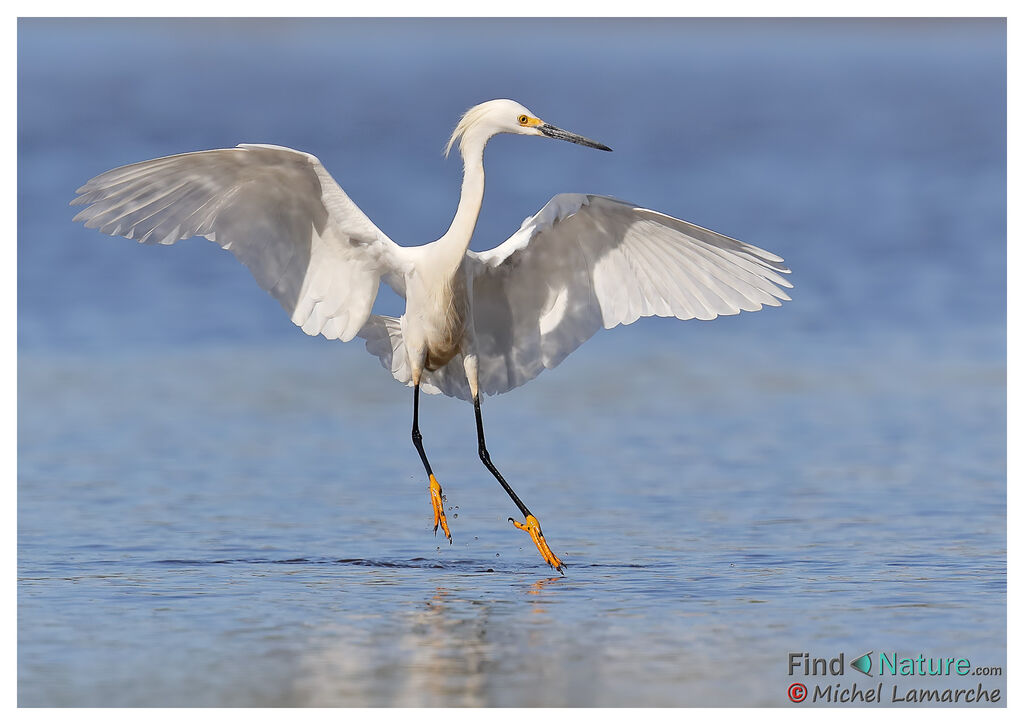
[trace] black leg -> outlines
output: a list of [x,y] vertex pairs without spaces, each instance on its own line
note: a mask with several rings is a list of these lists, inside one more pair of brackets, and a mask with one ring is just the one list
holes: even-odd
[[420,432],[418,424],[418,415],[420,387],[417,383],[414,387],[414,401],[412,431],[412,439],[418,453],[428,476],[433,476],[432,471],[424,449],[422,443],[422,435]]
[[434,513],[434,530],[435,536],[439,525],[451,544],[452,538],[444,512],[444,501],[441,488],[433,473],[422,444],[422,435],[419,430],[418,421],[419,395],[419,384],[415,384],[414,389],[414,397],[412,439],[429,479],[431,500]]
[[531,513],[500,473],[492,462],[486,447],[479,395],[474,398],[474,405],[478,438],[479,454],[480,459],[504,489],[522,513],[524,517],[530,517]]
[[512,517],[508,519],[516,527],[530,534],[541,555],[548,564],[564,575],[563,564],[548,546],[540,527],[539,522],[513,490],[493,464],[486,447],[479,395],[473,398],[476,419],[480,459],[504,489],[525,517],[525,523],[516,522]]

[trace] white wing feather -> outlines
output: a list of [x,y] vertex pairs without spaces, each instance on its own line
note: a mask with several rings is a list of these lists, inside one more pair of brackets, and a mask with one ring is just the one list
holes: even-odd
[[[643,316],[709,319],[746,310],[753,311],[791,299],[779,288],[793,286],[781,275],[789,273],[780,256],[675,218],[607,197],[564,193],[553,198],[538,214],[525,220],[517,234],[488,252],[467,254],[473,277],[473,308],[481,390],[489,394],[503,393],[526,382],[559,363],[599,329],[633,322]],[[464,398],[461,386],[444,387],[447,380],[439,380],[442,392]]]
[[307,334],[348,341],[357,334],[369,317],[382,277],[400,294],[404,294],[404,271],[409,262],[404,250],[389,239],[353,203],[314,156],[283,147],[243,144],[236,148],[187,153],[129,165],[100,174],[82,186],[72,204],[86,206],[74,218],[91,228],[148,243],[170,244],[194,236],[203,236],[232,252]]

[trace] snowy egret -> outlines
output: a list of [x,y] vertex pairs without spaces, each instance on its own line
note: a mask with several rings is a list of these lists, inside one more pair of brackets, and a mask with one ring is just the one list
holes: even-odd
[[[420,389],[473,401],[480,459],[521,511],[524,521],[508,520],[529,534],[546,562],[562,573],[564,565],[547,544],[538,521],[492,463],[485,443],[480,393],[497,394],[515,388],[556,365],[599,329],[630,323],[644,316],[708,319],[788,301],[782,257],[670,216],[608,197],[582,194],[558,194],[504,243],[481,254],[468,250],[484,195],[483,152],[490,137],[502,133],[548,137],[610,152],[604,145],[545,123],[519,103],[501,98],[470,108],[458,123],[445,149],[446,156],[457,143],[464,162],[461,196],[450,228],[438,240],[418,247],[399,247],[361,212],[313,155],[278,146],[243,144],[235,148],[186,153],[120,167],[98,175],[79,188],[72,204],[86,206],[74,218],[91,228],[147,243],[167,244],[200,235],[232,252],[307,334],[346,341],[358,336],[398,381],[413,387],[412,439],[428,477],[436,533],[439,525],[451,542],[440,488],[423,447],[418,418]],[[371,313],[381,279],[406,300],[405,314],[398,318]]]

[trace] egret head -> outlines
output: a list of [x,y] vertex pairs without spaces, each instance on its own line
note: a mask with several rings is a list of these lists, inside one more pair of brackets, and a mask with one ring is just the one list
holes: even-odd
[[467,144],[476,143],[482,147],[491,136],[501,133],[540,136],[564,140],[605,151],[611,151],[610,147],[546,123],[520,104],[509,99],[499,99],[486,102],[469,109],[458,123],[445,149],[446,158],[455,143],[459,142],[461,152],[465,155]]

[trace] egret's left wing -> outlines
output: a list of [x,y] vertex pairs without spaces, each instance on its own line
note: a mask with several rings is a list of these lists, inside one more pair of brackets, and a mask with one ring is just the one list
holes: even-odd
[[171,244],[193,236],[204,236],[232,253],[248,268],[261,287],[279,301],[294,322],[308,334],[350,341],[368,320],[382,278],[400,294],[404,294],[404,272],[411,263],[406,249],[395,244],[354,204],[314,155],[278,146],[244,144],[237,147],[181,154],[128,165],[100,174],[82,186],[72,204],[85,206],[74,218],[107,234],[124,236],[145,243]]
[[529,381],[547,368],[553,368],[599,329],[631,323],[643,316],[708,319],[777,305],[790,298],[779,288],[793,286],[781,275],[789,273],[781,257],[759,248],[669,216],[608,197],[564,193],[553,198],[538,214],[524,221],[519,231],[498,247],[483,253],[467,253],[473,279],[473,308],[481,390],[489,394],[502,393]]

